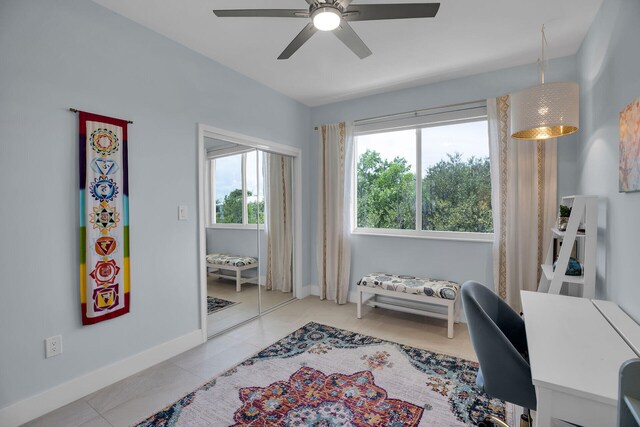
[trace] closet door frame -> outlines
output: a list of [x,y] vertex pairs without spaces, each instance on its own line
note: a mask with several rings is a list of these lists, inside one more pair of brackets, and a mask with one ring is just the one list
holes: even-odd
[[198,259],[200,290],[199,294],[200,316],[200,326],[202,333],[202,339],[204,343],[208,340],[207,321],[207,272],[205,259],[206,255],[206,231],[205,227],[206,203],[205,192],[208,187],[206,180],[206,168],[207,154],[205,148],[205,138],[212,138],[242,145],[260,150],[289,156],[293,158],[293,179],[294,217],[295,221],[294,228],[293,284],[294,298],[299,298],[303,295],[302,290],[302,274],[301,261],[302,239],[302,193],[301,189],[302,183],[302,154],[300,149],[290,146],[259,138],[238,133],[199,123],[198,127],[197,148],[198,157],[197,161],[198,179]]

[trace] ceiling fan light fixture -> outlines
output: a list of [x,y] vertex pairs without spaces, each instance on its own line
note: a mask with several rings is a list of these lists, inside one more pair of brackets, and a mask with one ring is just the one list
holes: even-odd
[[341,17],[342,17],[340,12],[337,8],[328,6],[318,7],[312,14],[311,17],[313,24],[318,30],[323,31],[331,31],[337,28],[340,24]]

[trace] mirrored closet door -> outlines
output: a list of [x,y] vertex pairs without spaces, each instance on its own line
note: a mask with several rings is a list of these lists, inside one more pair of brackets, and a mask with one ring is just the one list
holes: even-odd
[[258,316],[260,312],[259,242],[264,222],[264,195],[258,189],[261,172],[257,149],[214,139],[205,138],[205,147],[207,151],[206,167],[209,199],[207,204],[206,247],[207,287],[207,328],[209,336],[215,335],[229,328]]
[[258,150],[247,145],[204,137],[204,147],[206,152],[205,167],[205,208],[207,315],[207,330],[209,337],[218,334],[232,327],[252,319],[293,299],[295,270],[294,265],[294,218],[293,157],[285,155]]
[[260,245],[260,254],[259,258],[261,311],[265,312],[293,299],[294,267],[293,259],[294,245],[293,180],[293,158],[285,155],[267,152],[258,152],[261,159],[260,187],[264,189],[264,226],[259,233]]

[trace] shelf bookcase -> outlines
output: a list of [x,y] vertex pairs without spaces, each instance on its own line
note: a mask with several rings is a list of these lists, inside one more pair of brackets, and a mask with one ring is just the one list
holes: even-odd
[[[560,294],[563,283],[575,284],[581,286],[581,296],[591,299],[595,297],[596,258],[598,210],[598,196],[589,196],[577,195],[562,197],[562,204],[571,206],[571,212],[566,230],[562,231],[555,227],[550,230],[553,234],[544,263],[541,267],[542,271],[538,288],[539,291]],[[578,277],[565,274],[574,245],[576,241],[580,242],[577,253],[577,259],[583,266],[583,275]],[[556,267],[554,272],[554,247],[556,238],[563,241],[557,259]]]

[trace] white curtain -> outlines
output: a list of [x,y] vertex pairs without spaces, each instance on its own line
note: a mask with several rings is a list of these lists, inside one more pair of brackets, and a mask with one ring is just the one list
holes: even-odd
[[267,243],[267,267],[266,290],[279,290],[283,292],[292,292],[293,221],[292,208],[292,157],[269,153],[265,153],[264,163],[265,189],[265,231]]
[[509,96],[487,99],[489,128],[493,218],[494,230],[493,259],[494,263],[494,284],[496,293],[517,311],[521,311],[520,290],[537,290],[541,270],[540,265],[543,261],[551,238],[551,228],[555,221],[557,209],[557,143],[555,139],[544,141],[524,141],[512,139]]
[[352,154],[352,137],[351,126],[344,123],[323,125],[320,130],[320,139],[319,144],[320,154],[318,158],[319,166],[318,210],[317,253],[318,275],[321,299],[335,300],[339,305],[347,302],[349,286],[350,268],[350,210]]

